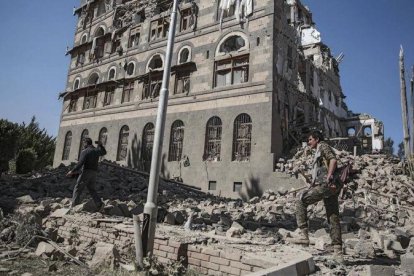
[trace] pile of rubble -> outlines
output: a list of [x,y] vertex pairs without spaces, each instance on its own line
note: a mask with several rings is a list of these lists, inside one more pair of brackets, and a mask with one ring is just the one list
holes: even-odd
[[[355,264],[336,268],[340,273],[351,274],[358,271],[358,261],[375,259],[377,262],[395,266],[396,271],[401,273],[413,271],[414,257],[414,189],[413,182],[404,173],[403,164],[396,158],[384,155],[371,155],[353,156],[346,152],[336,151],[340,165],[352,162],[352,173],[347,192],[343,193],[340,203],[344,248],[348,260]],[[160,181],[158,201],[158,221],[181,228],[183,236],[194,237],[201,233],[207,233],[215,238],[215,242],[224,239],[240,239],[251,244],[275,245],[288,243],[288,237],[296,235],[295,207],[296,193],[287,190],[275,192],[269,190],[259,197],[255,197],[246,202],[241,200],[222,198],[207,194],[194,187],[171,181]],[[16,208],[22,213],[34,213],[42,218],[46,218],[57,212],[67,212],[75,180],[66,178],[65,174],[70,168],[60,167],[50,171],[25,177],[13,177],[0,180],[0,207],[8,212]],[[96,190],[104,198],[105,204],[103,216],[129,219],[134,214],[142,214],[147,194],[148,175],[107,162],[101,162]],[[309,214],[312,246],[310,250],[322,271],[331,271],[332,265],[329,260],[330,241],[323,202],[309,208]],[[312,153],[307,149],[302,149],[290,160],[281,160],[277,165],[277,169],[294,177],[310,176]],[[92,200],[86,200],[73,211],[93,213],[97,211]],[[5,233],[11,233],[6,227],[1,230],[0,239],[6,240]],[[83,253],[89,247],[76,249]],[[77,257],[91,254],[76,253]]]

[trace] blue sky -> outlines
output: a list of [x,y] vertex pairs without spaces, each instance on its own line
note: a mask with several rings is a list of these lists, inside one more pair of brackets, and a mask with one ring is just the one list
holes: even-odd
[[[302,0],[313,12],[314,20],[322,36],[322,40],[328,45],[335,56],[342,52],[346,55],[340,66],[341,82],[348,106],[355,112],[370,113],[385,123],[385,137],[391,136],[397,145],[402,139],[402,134],[398,55],[400,44],[404,46],[406,57],[406,77],[408,81],[411,76],[411,67],[414,63],[414,4],[412,0]],[[79,5],[79,0],[16,0],[3,2],[0,11],[1,24],[4,30],[2,41],[0,45],[0,96],[0,117],[16,122],[29,121],[32,115],[36,116],[42,128],[46,128],[49,134],[57,135],[61,109],[61,102],[57,99],[58,93],[64,90],[69,61],[69,57],[65,55],[66,46],[72,46],[76,19],[72,14],[72,8]]]

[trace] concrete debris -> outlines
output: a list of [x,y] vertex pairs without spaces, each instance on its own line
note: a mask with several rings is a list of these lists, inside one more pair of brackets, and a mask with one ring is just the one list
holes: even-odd
[[[405,174],[402,164],[398,159],[384,155],[371,155],[353,156],[346,152],[336,151],[341,165],[352,162],[352,172],[349,183],[342,193],[340,202],[345,258],[356,262],[369,259],[388,259],[387,263],[375,263],[386,266],[368,265],[363,267],[350,265],[340,266],[334,264],[327,256],[332,249],[323,203],[311,207],[308,214],[310,226],[310,239],[311,245],[308,250],[315,255],[316,264],[323,273],[358,275],[363,272],[369,275],[393,275],[397,273],[410,275],[413,271],[414,255],[414,184]],[[295,203],[296,193],[290,191],[298,187],[277,187],[247,201],[217,197],[203,192],[194,187],[174,182],[160,181],[158,200],[158,222],[170,225],[177,225],[183,236],[190,237],[202,231],[209,237],[209,242],[226,239],[266,245],[267,249],[272,245],[277,246],[288,243],[287,239],[296,236]],[[66,178],[65,174],[69,169],[64,166],[30,177],[14,177],[10,180],[0,180],[0,206],[7,214],[13,210],[27,214],[34,214],[41,219],[58,223],[68,215],[73,184],[75,180]],[[122,222],[131,218],[133,214],[142,215],[147,193],[148,176],[133,170],[120,167],[111,163],[104,162],[100,165],[97,182],[97,191],[104,200],[104,208],[98,211],[92,200],[85,197],[82,203],[71,210],[71,215],[78,216],[87,213],[98,219],[112,218]],[[71,239],[64,240],[67,252],[92,266],[99,266],[103,263],[113,265],[119,261],[119,256],[124,250],[122,246],[98,242],[95,246],[80,241],[74,227]],[[300,150],[291,160],[281,159],[276,168],[292,177],[309,177],[312,157],[310,151],[305,148]],[[1,220],[0,238],[4,243],[12,240],[16,227]],[[42,242],[37,246],[36,255],[51,258],[61,258],[48,243]],[[43,233],[54,241],[60,241],[56,228],[46,228]],[[397,266],[400,258],[401,265]]]

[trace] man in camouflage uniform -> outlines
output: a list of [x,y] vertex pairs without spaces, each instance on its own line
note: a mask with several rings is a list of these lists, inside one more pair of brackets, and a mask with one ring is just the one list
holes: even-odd
[[337,167],[337,162],[336,157],[332,149],[327,143],[323,142],[323,135],[318,131],[313,131],[308,138],[308,144],[312,149],[316,150],[313,163],[312,182],[310,188],[302,193],[296,203],[296,217],[298,226],[300,229],[300,236],[296,239],[292,239],[293,243],[309,246],[308,226],[307,215],[307,207],[320,201],[323,200],[325,207],[328,221],[330,225],[330,235],[334,249],[334,256],[337,261],[343,263],[342,244],[339,210],[338,196],[342,186],[337,176],[334,174]]

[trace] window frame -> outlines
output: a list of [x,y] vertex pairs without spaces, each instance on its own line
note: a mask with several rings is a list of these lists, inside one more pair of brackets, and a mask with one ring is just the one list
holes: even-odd
[[[250,161],[252,150],[252,120],[250,116],[246,113],[242,113],[237,116],[234,121],[233,128],[233,140],[232,157],[232,161]],[[244,128],[247,128],[247,132],[245,133]],[[243,133],[246,136],[242,137]],[[242,148],[248,148],[245,150]]]
[[[250,54],[246,54],[242,55],[236,56],[231,56],[227,58],[220,59],[215,61],[214,66],[214,88],[217,88],[230,86],[239,84],[248,83],[249,81]],[[224,72],[227,71],[230,73],[230,83],[225,82],[224,86],[218,84],[218,80],[219,72]],[[245,72],[244,81],[235,83],[235,72]],[[224,62],[228,62],[230,63],[230,67],[221,69],[217,69],[220,65],[226,63]],[[248,62],[241,65],[235,65],[236,61],[244,59]],[[243,70],[235,70],[238,69],[243,69],[241,68],[246,68]]]
[[[222,120],[217,116],[213,116],[206,122],[205,139],[203,161],[221,161],[221,150],[222,142],[221,144],[222,136],[222,125],[223,127]],[[214,154],[211,153],[211,150],[215,150]]]
[[[127,158],[128,153],[129,135],[130,130],[128,126],[127,125],[123,125],[119,132],[118,143],[117,156],[116,160],[119,161],[125,161]],[[125,155],[122,153],[125,152]]]
[[68,131],[65,136],[65,140],[64,140],[62,156],[62,161],[69,160],[70,155],[70,151],[71,147],[72,139],[73,136],[71,131]]
[[182,159],[183,147],[184,143],[185,127],[184,123],[180,120],[175,120],[171,126],[170,139],[169,147],[168,162],[176,161],[180,161]]

